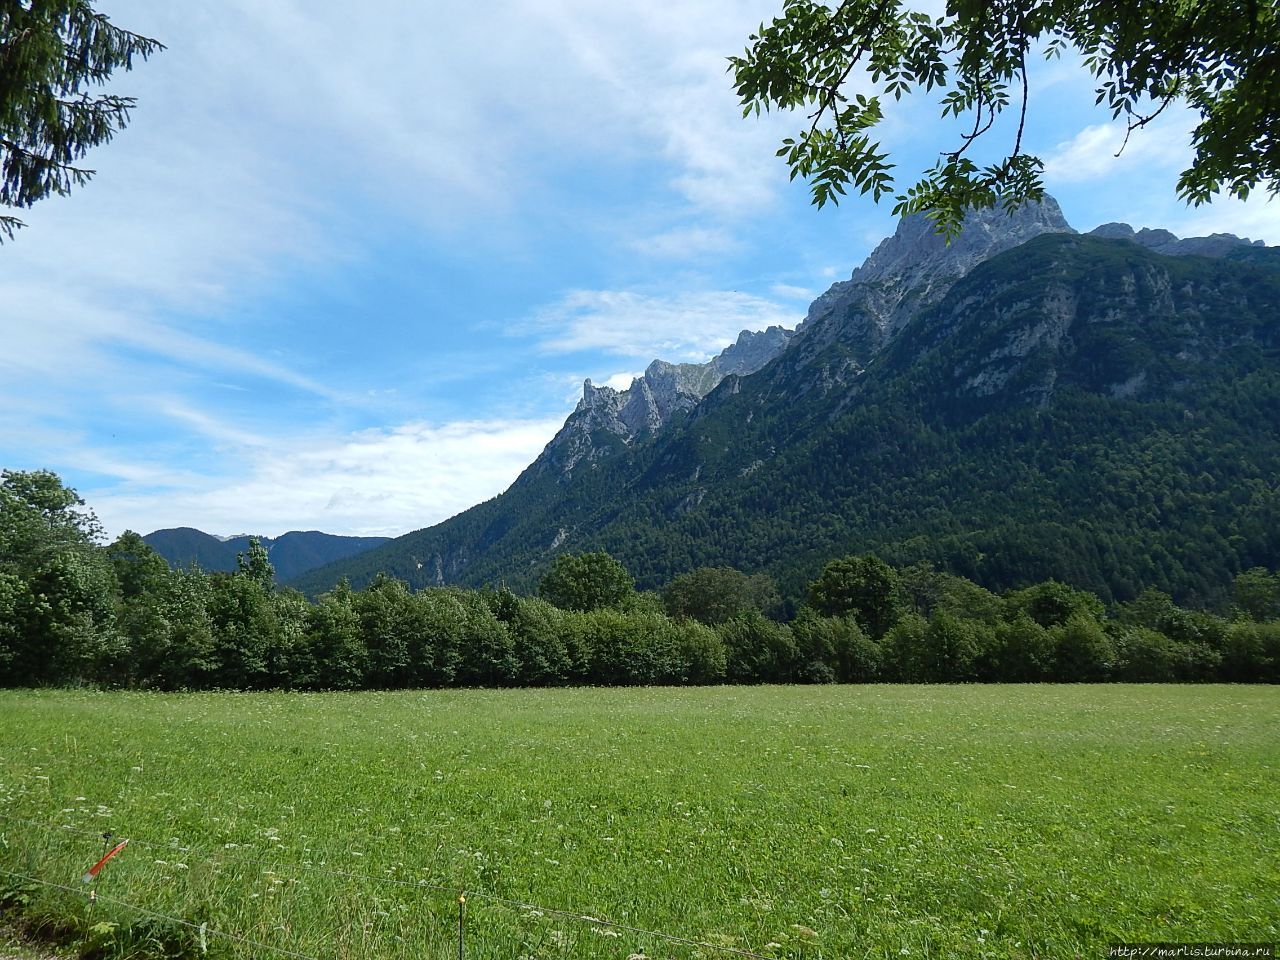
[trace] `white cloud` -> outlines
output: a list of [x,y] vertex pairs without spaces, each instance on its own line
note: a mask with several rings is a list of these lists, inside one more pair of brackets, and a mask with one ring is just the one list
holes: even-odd
[[348,236],[390,210],[430,233],[501,234],[503,215],[561,175],[567,158],[589,168],[615,161],[638,163],[669,184],[686,205],[670,207],[682,224],[640,243],[654,257],[678,258],[728,252],[735,241],[715,217],[758,208],[786,181],[769,148],[774,134],[738,118],[723,58],[772,7],[766,0],[711,0],[679,8],[621,9],[587,0],[503,0],[479,17],[473,8],[447,5],[430,13],[430,30],[410,29],[425,16],[410,0],[368,0],[358,17],[337,0],[232,0],[216,8],[152,0],[106,0],[103,7],[116,23],[162,39],[169,49],[114,80],[113,87],[140,100],[128,130],[87,158],[99,175],[67,200],[47,200],[24,215],[31,225],[0,257],[0,291],[6,304],[7,365],[37,375],[112,378],[107,345],[149,350],[176,362],[248,372],[312,392],[324,392],[318,381],[227,342],[234,335],[224,318],[290,273],[343,266],[361,253]]
[[1215,233],[1230,233],[1255,240],[1262,240],[1270,246],[1280,245],[1280,205],[1267,194],[1253,194],[1246,202],[1227,197],[1219,197],[1210,204],[1199,207],[1186,206],[1160,224],[1181,237],[1209,235]]
[[639,238],[628,243],[629,248],[643,255],[657,258],[677,260],[693,259],[711,255],[722,255],[739,247],[739,241],[725,229],[704,227],[682,227],[672,229],[653,236]]
[[660,298],[627,291],[577,290],[535,313],[530,321],[515,328],[512,333],[535,335],[540,350],[549,354],[597,350],[645,361],[660,358],[672,362],[705,360],[733,342],[743,329],[761,330],[773,325],[794,326],[798,320],[795,310],[766,299],[734,291],[705,291]]
[[726,70],[726,55],[739,51],[760,21],[776,13],[776,5],[766,0],[726,0],[679,5],[619,6],[588,0],[534,0],[547,25],[560,39],[579,83],[589,84],[593,99],[604,107],[583,133],[589,144],[604,136],[623,152],[646,142],[655,143],[672,164],[667,182],[697,211],[717,217],[736,217],[771,207],[787,182],[783,165],[772,155],[777,142],[794,122],[787,114],[773,114],[745,123]]
[[1134,131],[1126,143],[1126,126],[1121,122],[1087,125],[1070,140],[1061,142],[1044,157],[1044,178],[1052,186],[1058,183],[1074,183],[1113,177],[1140,167],[1164,170],[1182,169],[1189,161],[1188,133],[1181,123],[1165,123]]
[[779,283],[771,286],[770,291],[776,296],[791,300],[800,300],[806,303],[811,302],[816,296],[813,291],[807,288],[788,284],[783,284]]
[[639,372],[625,372],[612,374],[602,381],[596,383],[597,386],[605,386],[619,391],[623,391],[629,389],[634,380],[644,375],[642,370]]
[[274,536],[292,529],[316,529],[348,535],[396,535],[436,523],[503,491],[537,455],[561,425],[560,418],[510,421],[482,420],[436,424],[420,421],[344,435],[284,438],[268,444],[228,426],[205,422],[199,428],[219,436],[229,447],[222,455],[233,468],[218,477],[179,473],[161,464],[115,464],[103,457],[92,466],[120,477],[118,485],[80,490],[113,536],[128,528],[144,533],[168,526],[194,526],[211,533],[227,534],[245,531]]

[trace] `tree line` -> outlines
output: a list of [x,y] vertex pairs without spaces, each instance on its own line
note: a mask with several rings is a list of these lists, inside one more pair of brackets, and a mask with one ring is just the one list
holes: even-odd
[[1166,594],[1148,589],[1132,601],[1107,607],[1096,595],[1052,580],[998,595],[963,577],[921,563],[896,569],[872,554],[833,559],[808,586],[804,602],[787,623],[778,589],[767,575],[703,567],[674,577],[661,592],[637,591],[627,570],[606,552],[558,556],[539,582],[538,595],[519,595],[502,586],[477,590],[434,588],[416,591],[384,574],[359,591],[343,583],[314,600],[276,584],[268,552],[254,541],[232,574],[173,568],[132,531],[103,546],[100,526],[80,498],[49,471],[5,471],[0,486],[0,686],[88,684],[127,688],[349,690],[436,687],[750,683],[911,682],[1280,682],[1280,574],[1256,568],[1237,575],[1230,617],[1181,608]]

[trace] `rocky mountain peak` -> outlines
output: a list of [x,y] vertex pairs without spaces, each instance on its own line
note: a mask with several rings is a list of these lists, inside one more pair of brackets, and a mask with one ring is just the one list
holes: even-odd
[[853,271],[851,283],[869,283],[888,279],[927,280],[933,277],[965,274],[979,263],[1044,233],[1075,233],[1074,229],[1068,224],[1056,200],[1046,195],[1042,202],[1027,204],[1010,213],[1000,208],[973,210],[967,215],[961,233],[948,244],[945,238],[936,232],[933,221],[920,213],[902,217],[893,235],[882,241],[862,265]]
[[744,376],[756,372],[781,353],[787,346],[795,332],[776,325],[757,332],[744,330],[739,335],[738,340],[710,362],[721,376],[737,375]]
[[675,414],[692,409],[728,375],[746,376],[759,370],[786,349],[794,333],[780,326],[773,326],[763,331],[742,331],[735,342],[707,363],[670,363],[659,359],[652,361],[642,376],[633,379],[629,388],[620,391],[585,379],[582,398],[563,427],[527,472],[534,476],[553,466],[566,479],[582,461],[592,462],[611,453],[617,443],[628,444],[637,437],[651,435],[662,428]]
[[813,354],[837,339],[852,345],[865,363],[921,309],[940,301],[954,283],[984,261],[1044,233],[1076,233],[1066,220],[1056,200],[1046,195],[1042,202],[1025,205],[1010,213],[1000,208],[969,211],[960,234],[948,244],[925,215],[915,214],[902,217],[893,235],[883,240],[847,281],[837,282],[812,304],[806,318],[796,332],[806,337],[805,350]]
[[1206,237],[1191,237],[1180,239],[1169,230],[1144,228],[1137,231],[1127,223],[1109,222],[1096,228],[1088,234],[1099,238],[1131,241],[1166,256],[1183,256],[1192,255],[1221,257],[1243,247],[1266,247],[1263,240],[1253,241],[1228,233],[1216,233]]
[[[838,282],[812,303],[804,322],[793,332],[777,326],[759,332],[743,331],[735,342],[707,363],[671,363],[656,359],[624,391],[584,382],[583,399],[530,471],[536,474],[552,466],[566,479],[583,459],[592,462],[641,437],[653,436],[678,414],[692,410],[728,376],[750,376],[786,351],[790,372],[815,364],[804,378],[785,373],[790,392],[829,391],[845,386],[860,376],[869,362],[921,311],[940,303],[954,285],[979,265],[1044,234],[1075,234],[1056,201],[1048,196],[1010,212],[1000,208],[971,210],[960,233],[948,243],[925,215],[901,217],[893,235],[883,240],[846,281]],[[1229,234],[1181,239],[1167,230],[1135,229],[1124,223],[1107,223],[1092,231],[1093,236],[1136,243],[1161,254],[1223,256],[1252,243]],[[838,342],[842,350],[828,356],[825,348]]]

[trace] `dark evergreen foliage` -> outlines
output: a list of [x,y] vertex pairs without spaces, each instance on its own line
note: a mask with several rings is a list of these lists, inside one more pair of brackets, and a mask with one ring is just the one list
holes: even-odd
[[[86,0],[0,0],[0,206],[22,208],[53,194],[64,195],[91,179],[93,171],[76,165],[92,147],[108,142],[128,121],[135,99],[113,93],[93,93],[94,88],[106,84],[115,70],[130,70],[135,58],[145,59],[164,48],[158,41],[118,28]],[[0,240],[9,237],[24,223],[12,216],[0,214]]]

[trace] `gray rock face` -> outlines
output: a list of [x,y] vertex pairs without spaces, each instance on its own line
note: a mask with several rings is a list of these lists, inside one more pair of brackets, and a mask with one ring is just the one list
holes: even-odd
[[1223,257],[1242,247],[1265,247],[1265,241],[1254,241],[1226,233],[1218,233],[1205,237],[1192,237],[1180,239],[1168,230],[1144,228],[1136,233],[1130,225],[1123,223],[1107,223],[1096,228],[1088,234],[1106,239],[1129,240],[1166,256],[1182,256],[1193,255],[1215,257]]
[[741,331],[737,341],[705,364],[673,364],[657,359],[623,392],[585,380],[582,400],[532,468],[537,472],[551,467],[567,478],[584,460],[589,463],[609,454],[619,442],[623,444],[661,429],[675,414],[692,409],[728,375],[744,376],[756,372],[785,350],[794,333],[777,325],[759,332]]
[[[725,377],[754,374],[785,352],[789,370],[814,364],[805,378],[786,374],[793,394],[846,388],[917,313],[940,302],[954,284],[983,262],[1045,233],[1075,234],[1055,200],[1046,196],[1041,203],[1026,205],[1010,214],[1001,209],[971,211],[960,234],[949,244],[934,231],[932,222],[920,214],[901,218],[894,235],[884,240],[846,281],[837,282],[813,302],[805,319],[794,332],[776,326],[760,332],[743,331],[735,343],[705,364],[671,364],[657,359],[624,391],[585,382],[582,401],[530,470],[536,473],[552,469],[566,478],[584,462],[589,464],[636,439],[659,431],[677,414],[694,409]],[[1090,232],[1093,236],[1136,243],[1165,255],[1223,256],[1251,242],[1228,234],[1182,239],[1165,230],[1136,230],[1124,223],[1106,223]],[[978,394],[1000,388],[999,377],[988,373],[964,385]],[[833,359],[822,351],[837,341],[846,350]],[[1051,323],[1035,336],[1053,338],[1056,327]]]
[[971,211],[959,236],[948,245],[924,215],[902,217],[893,236],[881,242],[864,263],[853,272],[849,280],[836,283],[813,303],[804,322],[797,328],[798,348],[813,354],[836,340],[852,345],[864,364],[921,309],[940,301],[953,284],[980,263],[1044,233],[1074,233],[1055,200],[1047,196],[1042,203],[1027,205],[1008,215],[1002,208]]
[[795,333],[780,326],[772,326],[761,332],[742,331],[736,341],[709,363],[721,377],[732,375],[746,376],[759,370],[785,350]]
[[1090,231],[1089,235],[1105,239],[1133,240],[1135,235],[1133,228],[1128,223],[1110,222],[1101,225]]

